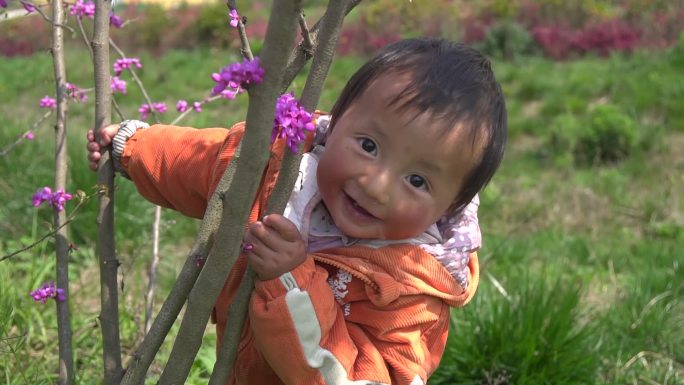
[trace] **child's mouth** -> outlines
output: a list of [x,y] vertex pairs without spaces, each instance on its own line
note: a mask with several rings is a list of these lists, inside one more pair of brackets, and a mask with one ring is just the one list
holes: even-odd
[[348,207],[356,216],[362,219],[377,219],[375,216],[366,210],[355,201],[352,197],[345,193],[346,198]]

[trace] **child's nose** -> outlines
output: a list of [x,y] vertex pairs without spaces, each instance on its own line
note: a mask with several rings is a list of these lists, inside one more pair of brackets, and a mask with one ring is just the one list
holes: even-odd
[[390,176],[388,170],[381,170],[375,169],[370,172],[365,173],[360,179],[359,182],[367,196],[381,204],[385,204],[389,202],[390,194],[389,188],[390,184]]

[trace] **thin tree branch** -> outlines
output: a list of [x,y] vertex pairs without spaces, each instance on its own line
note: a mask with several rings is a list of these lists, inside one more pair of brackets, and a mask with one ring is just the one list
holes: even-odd
[[122,385],[142,384],[146,373],[156,354],[179,314],[203,266],[214,240],[217,229],[221,220],[222,202],[221,198],[231,185],[236,168],[237,161],[240,157],[242,145],[240,144],[236,150],[233,159],[227,168],[214,193],[210,199],[195,242],[180,272],[172,289],[153,322],[152,326],[134,355],[133,359],[122,381]]
[[[65,191],[67,178],[68,164],[66,125],[67,113],[66,72],[64,53],[64,43],[63,30],[60,26],[64,19],[64,8],[62,0],[53,0],[52,10],[54,22],[52,30],[52,49],[57,105],[55,128],[55,189]],[[59,362],[59,385],[71,385],[74,381],[74,370],[72,344],[72,333],[69,308],[69,303],[64,301],[56,301],[58,328]],[[56,285],[64,290],[65,297],[69,299],[69,247],[67,225],[68,221],[64,210],[59,210],[54,212],[55,236],[56,270]]]
[[68,219],[53,230],[47,233],[37,240],[30,244],[22,248],[10,253],[5,255],[0,258],[0,262],[6,260],[31,249],[39,244],[49,237],[57,233],[61,229],[71,223],[72,219]]
[[[66,221],[60,225],[60,226],[49,232],[39,239],[28,245],[22,248],[4,256],[0,257],[0,262],[10,258],[23,252],[31,249],[42,242],[49,237],[55,234],[60,229],[65,226],[72,221],[78,211],[92,196],[84,196],[75,208],[71,212],[68,216]],[[103,192],[99,191],[96,193],[99,194]]]
[[52,110],[47,110],[41,118],[34,122],[30,129],[26,131],[15,140],[15,142],[11,143],[0,150],[0,156],[4,156],[8,154],[12,150],[23,141],[28,139],[26,137],[29,132],[37,130],[35,129],[52,114]]
[[[31,4],[34,5],[34,10],[46,21],[55,27],[63,28],[69,30],[72,34],[75,32],[71,27],[67,25],[62,23],[63,22],[63,18],[59,22],[55,20],[51,19],[41,10],[41,6],[36,6],[35,4]],[[22,16],[26,16],[30,13],[26,13],[28,14]],[[53,9],[54,11],[54,7],[53,5]]]
[[[156,123],[159,123],[159,119],[156,111],[152,107],[152,102],[150,97],[141,81],[138,76],[135,70],[131,67],[128,68],[134,80],[134,81],[138,86],[141,91],[146,102],[150,108],[153,117]],[[117,46],[111,38],[109,38],[109,43],[117,52],[121,58],[125,58],[126,56],[124,52]]]
[[146,296],[146,306],[144,332],[147,333],[151,327],[152,319],[154,289],[156,281],[156,272],[159,261],[159,240],[160,236],[159,232],[161,217],[161,206],[155,206],[155,216],[153,226],[153,247],[152,260],[148,271],[149,277],[148,286]]
[[[329,3],[325,13],[321,20],[320,42],[316,47],[314,58],[302,95],[302,104],[309,111],[314,110],[320,96],[325,78],[328,72],[334,55],[334,51],[348,4],[344,1],[335,1]],[[209,384],[216,385],[227,383],[228,377],[237,353],[237,347],[240,339],[248,309],[249,300],[254,282],[254,273],[248,269],[229,309],[228,318],[232,323],[224,332],[223,340]],[[274,191],[267,202],[266,214],[283,212],[295,183],[301,157],[286,150]],[[300,12],[300,26],[302,25]]]
[[92,61],[94,57],[93,48],[90,44],[83,25],[82,21],[80,17],[76,17],[76,19],[79,29],[80,34],[84,43],[88,50],[91,59]]
[[313,57],[313,43],[306,21],[304,13],[300,13],[298,21],[299,21],[300,30],[302,37],[301,48],[305,53],[309,57]]
[[[305,42],[300,42],[298,46],[293,49],[285,71],[284,81],[281,90],[285,92],[297,75],[305,65],[309,58],[307,51],[304,46]],[[319,32],[321,21],[320,19],[309,31],[310,40],[315,50],[315,46],[318,44]],[[345,10],[345,16],[361,2],[361,0],[352,0],[347,3],[347,7]]]
[[243,331],[249,304],[249,300],[254,287],[255,275],[251,268],[248,267],[232,302],[228,310],[228,319],[231,324],[226,326],[220,350],[217,357],[208,385],[220,385],[227,384],[237,355],[237,347]]
[[260,179],[253,176],[262,174],[270,153],[267,149],[269,144],[276,99],[279,93],[288,50],[294,38],[296,27],[296,19],[300,9],[300,1],[275,1],[273,5],[262,52],[262,61],[265,71],[264,82],[250,89],[249,94],[250,98],[245,133],[242,140],[243,150],[249,155],[247,163],[238,159],[235,180],[223,196],[223,210],[220,225],[216,235],[216,239],[198,279],[189,296],[185,313],[169,359],[160,379],[161,384],[184,382],[202,341],[202,336],[212,309],[222,289],[223,285],[239,254],[243,231],[251,210],[251,204],[257,191]]
[[[245,26],[241,17],[238,21],[237,29],[239,37],[241,42],[241,49],[240,49],[242,56],[250,60],[254,59],[249,42],[247,36]],[[236,9],[235,0],[228,0],[227,5],[230,11]]]
[[[97,219],[98,227],[98,239],[97,252],[100,262],[101,302],[100,322],[103,336],[103,355],[104,369],[103,384],[108,385],[118,384],[123,372],[121,361],[121,348],[120,343],[117,274],[119,264],[115,250],[114,205],[114,188],[113,181],[114,173],[110,152],[104,152],[98,164],[98,184],[104,186],[107,193],[100,196],[100,205]],[[109,71],[109,16],[111,9],[111,2],[107,0],[95,0],[95,8],[94,29],[92,42],[95,88],[95,128],[103,127],[111,122],[111,77]],[[99,134],[97,128],[94,133]]]
[[[192,108],[188,108],[183,112],[178,115],[170,124],[171,125],[176,125],[191,112],[194,110]],[[200,106],[203,106],[208,103],[212,102],[221,98],[222,97],[219,93],[219,95],[215,95],[208,97],[204,99],[200,102]]]

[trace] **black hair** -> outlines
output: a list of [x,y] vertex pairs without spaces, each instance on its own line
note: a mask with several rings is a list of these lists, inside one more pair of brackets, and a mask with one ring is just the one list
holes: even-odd
[[330,131],[334,129],[337,120],[374,80],[389,73],[396,74],[410,73],[411,79],[406,88],[390,101],[389,106],[408,109],[416,112],[416,116],[426,112],[445,122],[450,129],[458,124],[464,124],[473,139],[473,143],[484,143],[479,161],[468,174],[463,188],[449,209],[450,214],[462,209],[489,183],[501,163],[507,138],[507,114],[503,92],[492,71],[490,61],[477,50],[466,45],[441,38],[417,38],[402,40],[387,46],[360,68],[347,83],[331,112],[332,118]]

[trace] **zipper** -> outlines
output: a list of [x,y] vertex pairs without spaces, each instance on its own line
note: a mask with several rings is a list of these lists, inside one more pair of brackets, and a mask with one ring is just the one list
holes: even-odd
[[379,291],[379,286],[369,278],[365,275],[357,271],[352,270],[343,264],[332,259],[327,258],[316,255],[313,255],[314,260],[337,268],[346,272],[365,283],[367,285],[374,289],[374,290]]

